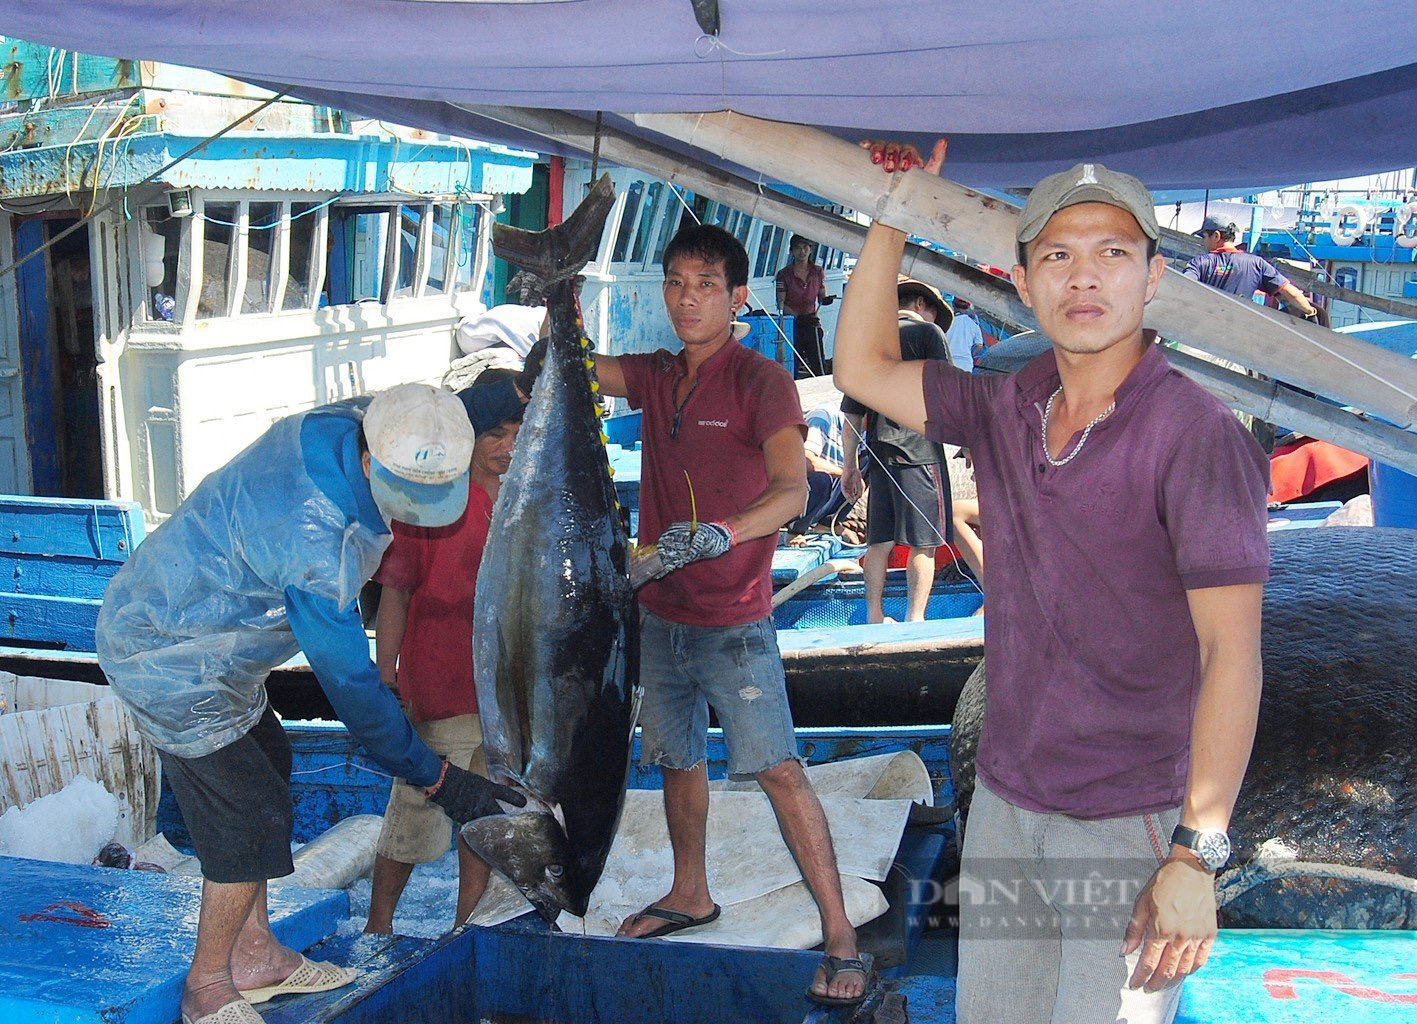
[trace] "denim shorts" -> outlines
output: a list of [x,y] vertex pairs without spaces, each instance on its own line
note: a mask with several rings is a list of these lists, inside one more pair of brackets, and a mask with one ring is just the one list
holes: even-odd
[[642,616],[640,674],[644,694],[638,720],[643,730],[642,763],[684,771],[705,761],[709,708],[711,704],[726,737],[729,777],[743,781],[790,758],[800,760],[787,699],[784,672],[771,616],[742,626],[706,627],[673,623],[646,611]]

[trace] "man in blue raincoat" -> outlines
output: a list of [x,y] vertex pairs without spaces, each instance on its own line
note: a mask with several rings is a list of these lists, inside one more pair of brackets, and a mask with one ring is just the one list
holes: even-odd
[[473,432],[462,404],[453,394],[420,384],[408,384],[285,418],[204,481],[140,547],[110,583],[98,621],[98,655],[107,679],[156,748],[196,847],[204,878],[197,945],[181,1003],[183,1024],[260,1024],[253,1005],[285,993],[323,991],[350,983],[355,975],[345,968],[309,961],[274,938],[267,915],[266,881],[292,873],[291,746],[267,699],[265,680],[271,670],[302,649],[337,714],[384,769],[421,787],[458,824],[498,810],[498,798],[520,805],[522,797],[441,759],[418,738],[372,661],[355,600],[391,542],[391,521],[436,528],[456,521],[466,506]]

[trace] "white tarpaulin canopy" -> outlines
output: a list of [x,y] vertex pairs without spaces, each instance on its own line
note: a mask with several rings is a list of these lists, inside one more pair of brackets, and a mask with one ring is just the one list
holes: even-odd
[[1182,4],[1152,0],[1096,0],[1085,5],[1016,0],[987,3],[877,0],[720,0],[721,33],[704,36],[689,0],[525,0],[501,3],[423,0],[0,0],[0,32],[82,52],[197,66],[254,81],[292,86],[296,94],[363,114],[544,150],[548,143],[463,111],[467,105],[524,106],[607,113],[734,110],[761,117],[819,126],[851,139],[867,134],[928,139],[949,134],[951,177],[974,186],[1028,186],[1047,173],[1086,158],[1137,174],[1153,189],[1238,186],[1326,179],[1411,165],[1415,157],[1411,112],[1417,109],[1417,34],[1402,8],[1375,0]]

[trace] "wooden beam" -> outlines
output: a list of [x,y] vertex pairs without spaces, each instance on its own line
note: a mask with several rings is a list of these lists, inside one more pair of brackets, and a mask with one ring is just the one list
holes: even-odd
[[[832,247],[859,254],[867,227],[712,166],[610,128],[601,128],[600,148],[604,160],[635,168],[796,232],[802,233]],[[1417,474],[1417,436],[1296,393],[1169,349],[1165,350],[1172,362],[1233,408],[1264,418],[1277,416],[1294,428]],[[1020,330],[1038,327],[1032,311],[1021,301],[1011,283],[924,247],[908,243],[902,262],[901,272],[965,298]],[[537,109],[481,107],[476,113],[589,153],[594,143],[595,127],[592,121],[562,112]]]
[[[604,160],[645,171],[667,182],[682,185],[701,195],[835,248],[859,255],[867,227],[709,164],[602,125],[599,149]],[[1005,284],[1006,294],[990,286],[997,278],[922,246],[910,244],[901,265],[903,272],[987,309],[1010,326],[1022,330],[1034,321],[1010,284]],[[502,107],[467,108],[479,115],[539,135],[590,154],[596,133],[594,122],[569,113],[542,109]]]
[[[1013,205],[918,170],[884,176],[861,148],[812,127],[763,120],[727,111],[703,114],[636,114],[633,123],[782,181],[786,181],[899,228],[998,265],[1009,266],[1015,262],[1014,228],[1017,212]],[[1396,354],[1240,300],[1169,270],[1147,312],[1147,324],[1166,337],[1238,362],[1271,376],[1374,414],[1406,428],[1417,422],[1417,366]]]

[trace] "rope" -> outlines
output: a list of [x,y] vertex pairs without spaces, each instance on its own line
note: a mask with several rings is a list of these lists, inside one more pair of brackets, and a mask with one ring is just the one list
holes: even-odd
[[1287,877],[1305,877],[1333,879],[1387,887],[1417,895],[1417,879],[1393,872],[1320,862],[1282,861],[1270,858],[1261,858],[1228,872],[1217,880],[1216,891],[1219,905],[1223,907],[1251,889],[1266,882]]
[[599,176],[598,171],[603,128],[603,111],[597,111],[595,121],[590,179],[592,187]]

